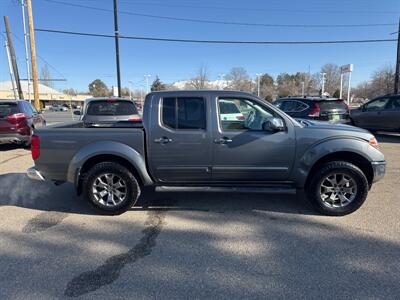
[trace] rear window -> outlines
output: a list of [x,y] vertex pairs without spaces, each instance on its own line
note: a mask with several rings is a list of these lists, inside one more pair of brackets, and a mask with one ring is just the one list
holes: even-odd
[[3,118],[8,116],[14,114],[18,113],[18,109],[17,104],[13,103],[0,103],[0,118]]
[[336,109],[343,110],[347,110],[347,106],[345,102],[342,100],[336,100],[332,101],[320,101],[319,103],[321,111],[322,110],[332,110]]
[[88,104],[87,113],[89,115],[115,116],[128,115],[138,114],[136,107],[134,103],[129,101],[109,101],[106,100],[102,101],[93,101]]
[[221,100],[220,105],[220,113],[223,114],[240,114],[240,111],[235,104],[227,102],[222,102]]

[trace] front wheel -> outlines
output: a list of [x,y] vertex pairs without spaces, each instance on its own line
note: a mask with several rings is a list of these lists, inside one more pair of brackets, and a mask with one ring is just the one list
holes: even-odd
[[308,197],[316,209],[323,214],[334,216],[341,216],[349,214],[355,211],[363,204],[367,197],[369,188],[368,180],[363,172],[356,166],[348,162],[342,161],[333,161],[325,164],[317,171],[312,176],[309,187],[307,189]]
[[140,188],[138,182],[133,174],[126,167],[114,162],[102,162],[94,166],[85,174],[83,182],[83,190],[85,198],[89,201],[89,203],[102,213],[112,215],[120,214],[131,208],[136,202],[140,194]]

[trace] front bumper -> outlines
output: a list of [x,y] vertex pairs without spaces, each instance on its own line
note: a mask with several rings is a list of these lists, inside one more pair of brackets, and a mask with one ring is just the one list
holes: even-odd
[[384,177],[386,170],[386,161],[380,161],[376,162],[371,162],[371,164],[373,171],[373,182],[376,182],[380,180]]
[[32,167],[27,170],[27,175],[30,179],[42,181],[45,181],[45,179],[41,173],[33,167]]

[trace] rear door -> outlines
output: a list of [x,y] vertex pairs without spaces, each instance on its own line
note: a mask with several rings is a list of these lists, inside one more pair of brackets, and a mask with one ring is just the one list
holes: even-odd
[[181,183],[206,182],[211,180],[211,157],[212,153],[210,132],[208,99],[204,97],[192,96],[189,93],[188,96],[172,97],[161,97],[158,99],[153,99],[151,116],[157,116],[157,119],[152,119],[150,123],[150,128],[147,132],[149,135],[147,140],[149,159],[148,159],[151,172],[158,182],[175,183]]
[[383,129],[387,128],[387,124],[385,118],[385,111],[387,106],[389,102],[389,97],[382,97],[384,98],[379,98],[368,103],[363,106],[362,111],[359,116],[357,120],[358,120],[357,125],[364,128],[371,129]]
[[397,97],[392,97],[389,101],[384,112],[383,113],[385,117],[384,119],[385,121],[385,128],[392,130],[399,131],[400,129],[400,96],[395,96]]

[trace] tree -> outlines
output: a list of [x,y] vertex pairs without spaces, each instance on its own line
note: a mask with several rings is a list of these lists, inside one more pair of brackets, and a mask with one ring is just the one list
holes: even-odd
[[40,74],[41,83],[44,85],[52,88],[54,86],[52,81],[52,77],[50,73],[50,71],[46,63],[44,66],[42,66]]
[[160,80],[158,76],[156,76],[156,78],[153,82],[151,86],[151,91],[159,91],[164,90],[166,89],[166,85]]
[[63,93],[70,96],[75,96],[79,93],[75,90],[76,89],[70,88],[63,90]]
[[250,92],[251,91],[253,87],[253,83],[250,79],[249,75],[248,75],[246,70],[242,67],[235,67],[230,70],[230,71],[225,77],[228,81],[228,85],[226,89],[233,90],[246,91]]
[[[321,69],[320,73],[325,73],[325,80],[324,91],[328,93],[332,96],[335,92],[340,86],[340,67],[335,64],[329,63],[331,64],[325,64]],[[322,86],[322,77],[319,73],[319,82],[321,88]]]
[[97,79],[95,80],[89,84],[89,90],[92,96],[93,95],[95,97],[104,97],[109,95],[110,93],[109,89],[108,88],[104,82],[99,79]]
[[267,73],[264,73],[264,74],[260,76],[260,97],[261,97],[268,101],[272,101],[276,96],[276,89],[274,84],[274,80],[272,76]]
[[202,89],[206,89],[208,87],[208,83],[209,79],[208,80],[209,73],[208,68],[205,66],[201,66],[198,71],[198,72],[196,76],[189,80],[188,84],[187,84],[189,88],[193,88],[198,90]]

